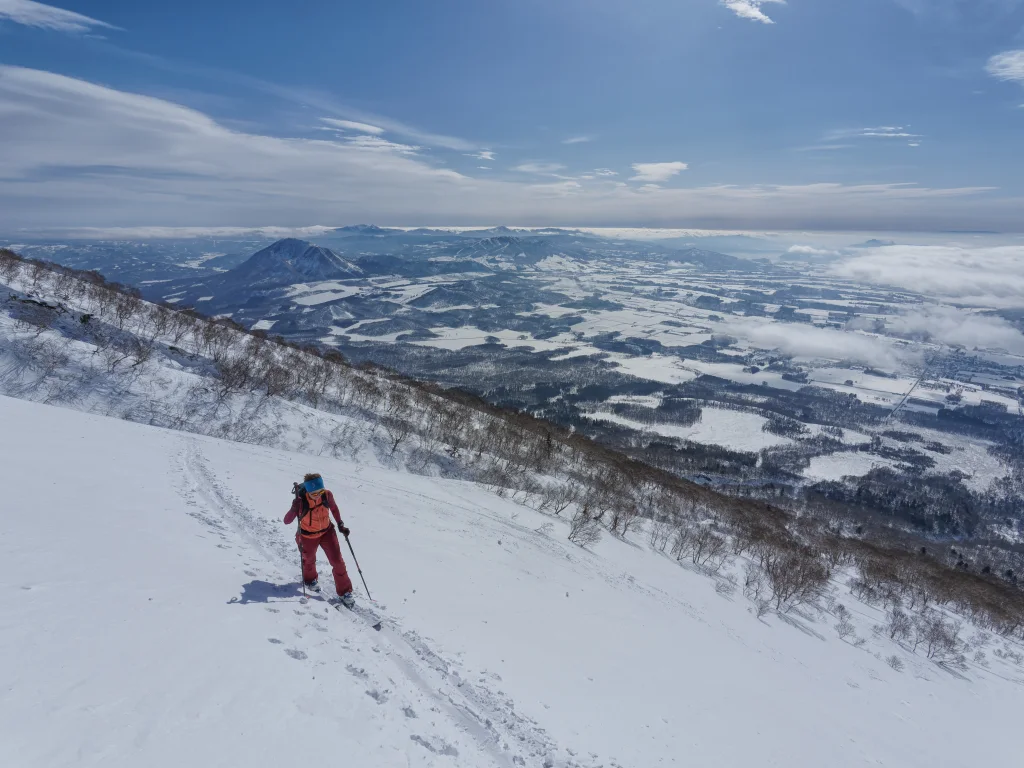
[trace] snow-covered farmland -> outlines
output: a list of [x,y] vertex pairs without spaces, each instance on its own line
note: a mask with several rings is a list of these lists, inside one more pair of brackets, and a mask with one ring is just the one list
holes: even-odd
[[591,419],[607,421],[637,430],[693,442],[717,445],[736,451],[755,452],[774,446],[789,444],[794,441],[765,431],[761,428],[768,420],[756,414],[733,410],[716,408],[704,408],[699,422],[691,426],[685,426],[662,423],[648,424],[623,417],[613,413],[595,412],[588,414]]

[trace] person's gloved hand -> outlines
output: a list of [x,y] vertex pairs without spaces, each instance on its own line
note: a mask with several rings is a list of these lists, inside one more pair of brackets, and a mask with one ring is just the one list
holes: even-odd
[[343,524],[339,525],[339,530],[343,536],[347,538],[350,534],[350,529]]

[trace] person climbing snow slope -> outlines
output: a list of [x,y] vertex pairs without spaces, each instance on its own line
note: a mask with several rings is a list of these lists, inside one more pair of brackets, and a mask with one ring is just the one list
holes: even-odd
[[350,531],[343,523],[332,492],[326,489],[321,475],[312,473],[305,475],[303,482],[294,486],[295,498],[290,509],[284,518],[284,523],[289,524],[298,518],[299,522],[296,540],[300,553],[302,568],[302,576],[305,586],[315,591],[319,591],[316,557],[318,548],[322,548],[332,568],[336,591],[344,605],[349,608],[354,607],[353,586],[342,556],[338,536],[330,517],[332,513],[341,534],[347,537]]

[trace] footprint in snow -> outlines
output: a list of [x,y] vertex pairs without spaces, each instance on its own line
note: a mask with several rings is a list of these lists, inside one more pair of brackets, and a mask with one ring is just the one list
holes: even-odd
[[297,660],[306,660],[308,657],[306,653],[300,650],[294,649],[286,649],[285,653],[290,657]]
[[379,704],[385,704],[388,700],[388,696],[386,691],[382,692],[375,689],[365,691],[365,693],[372,698]]
[[452,756],[458,756],[458,750],[454,747],[442,741],[438,741],[438,746],[433,745],[426,739],[418,735],[413,735],[409,738],[416,743],[422,746],[432,753],[436,754]]
[[364,668],[358,668],[350,664],[346,666],[346,670],[351,674],[359,678],[364,680],[368,679],[368,675]]
[[268,642],[272,643],[273,644],[282,644],[282,642],[284,642],[279,639],[271,637],[272,638],[268,638]]

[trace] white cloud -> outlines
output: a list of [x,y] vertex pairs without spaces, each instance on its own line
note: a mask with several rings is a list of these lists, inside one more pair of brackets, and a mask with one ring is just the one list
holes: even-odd
[[666,181],[688,168],[688,164],[677,161],[671,162],[649,163],[633,163],[632,167],[636,175],[630,178],[631,181],[641,181],[654,183]]
[[[116,90],[44,71],[0,65],[0,228],[8,233],[39,228],[97,226],[291,226],[359,220],[388,224],[428,225],[443,221],[473,224],[508,222],[536,225],[684,227],[719,230],[1020,229],[1021,200],[995,196],[983,188],[930,188],[909,184],[842,185],[838,184],[672,187],[639,189],[610,177],[559,179],[544,184],[525,174],[519,181],[460,173],[433,165],[411,147],[368,134],[344,135],[333,140],[280,137],[227,128],[208,115],[161,99]],[[524,164],[527,173],[552,172],[549,164]]]
[[366,123],[354,121],[331,118],[321,118],[322,122],[332,127],[344,130],[351,130],[363,133],[375,135],[380,135],[386,132],[384,128]]
[[966,311],[950,306],[928,305],[887,320],[886,327],[888,332],[912,338],[966,347],[971,350],[977,347],[989,349],[1003,349],[1013,354],[1024,354],[1024,335],[1008,322],[999,317]]
[[580,135],[578,136],[570,137],[562,141],[563,144],[569,145],[581,143],[586,143],[592,141],[594,137],[587,135]]
[[1024,50],[1011,50],[993,56],[987,61],[986,70],[992,76],[1005,81],[1014,81],[1024,83]]
[[547,162],[537,162],[531,161],[525,162],[513,167],[511,170],[526,173],[542,174],[547,175],[554,174],[566,168],[562,164]]
[[401,154],[413,154],[419,151],[422,147],[403,144],[390,141],[379,136],[367,135],[357,135],[359,136],[343,137],[343,140],[347,145],[372,150],[391,152],[395,152]]
[[903,352],[895,350],[892,342],[879,337],[854,332],[823,328],[803,323],[788,323],[756,318],[734,317],[715,324],[715,330],[741,339],[755,348],[778,351],[792,356],[845,361],[890,369],[900,367]]
[[907,126],[880,126],[875,127],[848,129],[840,129],[828,132],[825,137],[825,141],[833,141],[854,138],[882,138],[913,139],[922,138],[922,134],[910,133]]
[[0,0],[0,20],[4,19],[27,26],[71,33],[86,32],[94,28],[118,29],[108,23],[77,13],[30,0]]
[[732,11],[739,17],[767,24],[775,23],[761,10],[762,6],[771,3],[785,4],[785,0],[720,0],[720,4]]
[[806,152],[825,151],[835,151],[853,148],[857,145],[849,144],[819,144],[803,147],[799,147],[796,151]]
[[488,150],[481,150],[481,151],[472,153],[468,153],[467,156],[472,157],[479,160],[486,161],[493,161],[495,157],[495,152]]
[[611,177],[616,176],[619,174],[612,170],[605,168],[598,168],[592,172],[594,176],[601,177]]
[[790,246],[787,250],[787,253],[799,255],[827,257],[833,257],[841,255],[838,251],[807,245],[798,244]]
[[965,305],[1000,307],[1024,307],[1024,246],[1016,245],[977,248],[957,246],[893,245],[873,248],[833,267],[833,274],[860,282],[897,287],[932,297],[952,300]]

